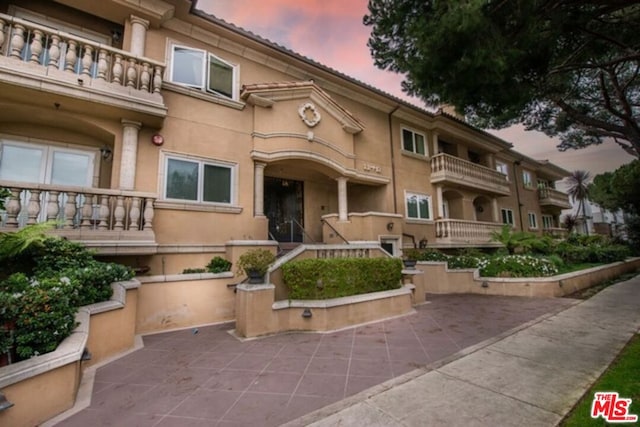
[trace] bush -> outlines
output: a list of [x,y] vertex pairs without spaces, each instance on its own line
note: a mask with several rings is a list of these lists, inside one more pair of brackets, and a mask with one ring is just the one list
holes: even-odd
[[216,256],[210,260],[206,267],[206,270],[211,273],[220,273],[230,271],[232,266],[232,263],[225,259],[219,256]]
[[275,255],[267,249],[253,249],[246,252],[240,256],[237,265],[239,273],[245,273],[249,270],[252,270],[261,276],[265,275],[269,267],[276,259]]
[[205,273],[208,271],[204,268],[187,268],[182,271],[182,274],[190,274],[201,273]]
[[289,290],[289,299],[328,299],[393,289],[401,287],[402,269],[402,261],[396,258],[342,258],[340,259],[308,259],[297,261],[293,261],[282,266],[284,281]]
[[403,254],[404,258],[419,261],[438,261],[440,262],[448,260],[448,255],[440,251],[433,249],[404,249]]
[[[589,263],[610,263],[624,260],[631,255],[631,251],[627,246],[611,244],[599,244],[596,239],[590,239],[591,243],[584,245],[572,243],[568,240],[559,244],[556,249],[556,254],[562,258],[564,262],[568,264]],[[590,240],[581,240],[585,242]],[[574,238],[573,242],[577,241]]]
[[458,255],[449,257],[447,263],[449,269],[463,269],[476,268],[480,267],[482,262],[485,258],[476,257],[471,255]]
[[484,277],[543,277],[552,276],[558,273],[558,269],[553,262],[547,259],[526,255],[509,255],[505,256],[497,256],[486,260],[486,264],[480,267],[480,275]]
[[[111,263],[106,263],[92,260],[83,267],[75,268],[69,268],[60,272],[60,277],[66,277],[78,283],[78,296],[73,302],[78,306],[82,306],[104,301],[108,300],[112,297],[113,290],[110,283],[127,280],[133,278],[133,273],[130,268],[119,264]],[[40,275],[37,277],[48,277]]]

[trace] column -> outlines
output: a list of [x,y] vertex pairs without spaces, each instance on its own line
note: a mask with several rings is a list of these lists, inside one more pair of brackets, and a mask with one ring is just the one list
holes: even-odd
[[133,190],[135,185],[136,166],[138,141],[139,131],[141,127],[141,123],[122,119],[121,123],[123,127],[122,138],[122,149],[120,167],[120,182],[119,180],[120,189],[125,190]]
[[442,185],[437,185],[436,188],[436,193],[437,213],[438,219],[444,219],[444,211],[443,207],[444,201],[443,196]]
[[492,200],[493,216],[493,222],[500,223],[501,221],[499,208],[498,204],[498,200],[495,196]]
[[338,210],[339,216],[338,221],[348,221],[347,185],[348,178],[344,177],[337,178],[338,184]]
[[259,162],[254,162],[254,217],[264,217],[264,170],[267,164]]
[[439,154],[438,145],[439,138],[437,132],[432,132],[432,136],[431,140],[432,144],[431,151],[431,156],[435,156],[435,155]]
[[145,50],[146,32],[149,26],[149,21],[143,19],[132,15],[129,18],[131,26],[130,52],[136,56],[145,56]]

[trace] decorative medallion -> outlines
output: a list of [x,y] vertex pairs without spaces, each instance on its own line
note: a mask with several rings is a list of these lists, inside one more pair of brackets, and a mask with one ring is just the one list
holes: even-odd
[[321,117],[315,106],[312,103],[308,102],[299,107],[298,112],[299,115],[302,120],[307,126],[312,127],[316,126],[320,121]]

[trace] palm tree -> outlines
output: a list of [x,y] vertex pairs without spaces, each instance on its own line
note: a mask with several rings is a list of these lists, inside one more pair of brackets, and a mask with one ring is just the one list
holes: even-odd
[[578,205],[577,213],[582,213],[582,218],[585,232],[588,236],[588,225],[586,219],[586,202],[589,196],[588,186],[588,182],[590,178],[590,174],[588,171],[580,170],[574,170],[567,178],[568,188],[567,193],[571,198],[574,203],[577,201]]

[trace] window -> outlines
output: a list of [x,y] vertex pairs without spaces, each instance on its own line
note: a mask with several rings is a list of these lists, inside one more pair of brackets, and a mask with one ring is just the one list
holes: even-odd
[[402,128],[402,139],[403,149],[414,153],[422,155],[426,155],[425,144],[425,139],[424,135],[405,128]]
[[514,224],[513,211],[510,209],[501,209],[502,219],[503,224],[508,224],[513,226]]
[[533,182],[531,174],[529,171],[523,170],[522,172],[523,186],[528,188],[532,188],[533,186]]
[[169,157],[166,161],[165,188],[165,198],[192,201],[230,204],[233,202],[232,191],[233,171],[234,167],[217,163],[175,158]]
[[537,223],[537,218],[535,213],[530,212],[528,215],[529,228],[535,229],[538,228]]
[[413,219],[428,220],[432,218],[431,211],[431,198],[430,196],[412,193],[406,193],[406,216]]
[[553,217],[552,215],[542,215],[543,229],[547,229],[554,228],[554,224]]
[[506,163],[500,162],[496,162],[496,170],[501,173],[505,175],[507,180],[509,180],[508,171],[508,166]]
[[172,46],[172,52],[171,71],[170,80],[175,83],[181,84],[234,99],[236,98],[235,90],[236,68],[232,65],[213,55],[202,50],[178,46]]

